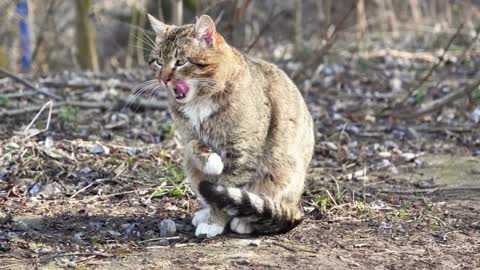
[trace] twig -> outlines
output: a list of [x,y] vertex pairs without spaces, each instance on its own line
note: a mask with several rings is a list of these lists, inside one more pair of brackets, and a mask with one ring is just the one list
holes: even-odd
[[34,91],[21,91],[23,92],[1,95],[5,98],[9,99],[20,98],[36,95],[38,93]]
[[336,201],[328,190],[329,189],[325,189],[325,190],[327,194],[336,206],[338,206],[337,202]]
[[280,10],[278,13],[274,14],[273,13],[267,18],[266,22],[263,26],[262,28],[254,39],[248,46],[245,50],[245,53],[248,53],[256,44],[260,38],[269,28],[277,18],[281,15],[285,13],[285,10]]
[[110,194],[104,195],[96,195],[92,197],[87,199],[83,199],[83,201],[88,202],[93,201],[91,200],[96,200],[98,198],[107,198],[116,196],[121,195],[129,194],[138,192],[138,189],[135,189],[137,190],[133,190],[124,192]]
[[401,104],[405,102],[410,96],[423,86],[426,82],[432,75],[435,70],[443,63],[445,59],[444,59],[450,47],[453,43],[453,42],[457,37],[460,33],[464,26],[464,23],[461,23],[456,32],[452,36],[444,48],[443,51],[442,55],[440,57],[439,61],[434,64],[430,69],[428,72],[420,81],[415,87],[411,88],[407,91],[407,95],[405,97],[400,103]]
[[435,216],[431,215],[426,216],[433,219],[434,219],[441,223],[443,227],[447,227],[447,224],[439,218]]
[[97,183],[99,183],[103,181],[108,180],[108,179],[103,178],[101,179],[97,179],[92,182],[86,186],[82,188],[73,194],[70,198],[71,199],[72,199],[80,193],[86,190],[92,186]]
[[1,67],[0,68],[0,73],[4,74],[4,75],[9,77],[23,84],[29,88],[37,92],[55,99],[58,100],[62,100],[62,97],[59,96],[45,91],[36,87],[31,83],[29,81],[25,80],[14,74]]
[[140,241],[137,243],[143,243],[155,241],[162,240],[174,240],[181,239],[181,237],[179,236],[173,236],[169,237],[164,237],[154,238]]
[[[51,101],[49,101],[43,105],[35,116],[24,130],[25,139],[27,139],[35,136],[39,134],[48,130],[49,128],[52,113],[53,101],[49,100]],[[49,111],[47,121],[45,128],[29,135],[27,135],[27,133],[30,129],[31,127],[36,121],[43,111],[47,106],[49,107]]]
[[[106,253],[96,252],[72,252],[72,253],[54,254],[53,254],[52,258],[60,257],[73,256],[92,256],[109,257],[113,257],[116,255]],[[46,256],[48,256],[47,254]]]
[[465,96],[469,95],[477,89],[480,85],[480,80],[478,80],[472,84],[465,89],[463,89],[456,91],[436,100],[434,100],[426,104],[416,111],[411,113],[397,114],[389,115],[391,116],[402,119],[410,118],[414,118],[428,114],[437,111],[446,105],[451,103]]
[[[338,23],[330,25],[327,29],[332,29],[330,28],[333,27],[333,31],[329,34],[328,33],[329,31],[327,30],[327,37],[326,44],[322,47],[321,47],[319,51],[315,53],[316,57],[310,57],[303,66],[307,67],[314,64],[318,64],[329,51],[336,41],[336,37],[338,32],[344,28],[344,25],[351,14],[356,8],[356,4],[350,6],[350,9],[339,19]],[[301,73],[297,73],[292,75],[293,80],[299,79],[297,75]]]
[[427,195],[436,193],[440,192],[457,191],[480,191],[480,185],[463,185],[465,186],[460,186],[442,187],[426,189],[401,190],[379,189],[375,190],[375,191],[380,193],[399,194],[405,194],[409,195],[414,194],[422,194]]
[[[168,245],[164,245],[166,246],[151,246],[145,247],[148,249],[163,249],[171,247]],[[178,246],[177,244],[176,246]]]
[[[52,107],[56,108],[64,106],[70,106],[91,109],[102,109],[107,110],[115,107],[114,103],[102,102],[64,101],[65,102],[61,102],[53,103]],[[144,100],[138,99],[140,100],[126,101],[124,100],[120,103],[128,104],[133,107],[134,106],[145,107],[154,110],[164,110],[168,109],[168,104],[165,102],[149,102]],[[30,108],[7,110],[9,111],[0,112],[0,117],[9,116],[15,116],[29,113],[34,112],[40,110],[43,106],[28,107]]]

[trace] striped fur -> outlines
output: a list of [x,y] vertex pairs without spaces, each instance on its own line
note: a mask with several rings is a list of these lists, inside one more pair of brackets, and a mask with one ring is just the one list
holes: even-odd
[[301,223],[303,219],[303,215],[298,207],[298,209],[283,205],[282,203],[274,202],[271,198],[255,194],[242,189],[231,187],[225,187],[221,185],[211,183],[207,181],[202,181],[199,185],[199,192],[203,199],[210,205],[226,211],[230,216],[242,218],[250,223],[253,227],[255,232],[260,232],[264,234],[279,233],[283,233],[292,229]]

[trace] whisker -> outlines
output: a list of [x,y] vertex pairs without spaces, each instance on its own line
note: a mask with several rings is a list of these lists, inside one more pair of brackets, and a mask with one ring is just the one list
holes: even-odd
[[142,33],[143,33],[145,37],[147,37],[149,41],[150,41],[154,44],[156,44],[156,43],[148,34],[143,28],[139,27],[138,30],[142,31]]

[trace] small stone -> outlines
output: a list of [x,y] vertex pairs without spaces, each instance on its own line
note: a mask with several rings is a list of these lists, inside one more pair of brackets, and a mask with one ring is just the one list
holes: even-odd
[[133,147],[128,147],[127,149],[127,153],[129,156],[133,156],[139,153],[141,151],[137,148]]
[[165,219],[161,221],[159,225],[160,235],[162,237],[168,237],[173,236],[176,232],[176,225],[174,221],[170,219]]
[[46,184],[43,189],[38,194],[43,196],[45,198],[52,198],[52,197],[61,195],[63,193],[64,189],[59,183],[55,182],[47,184]]
[[50,148],[52,148],[54,146],[54,142],[52,137],[50,136],[48,136],[45,140],[44,145],[45,143],[45,147]]
[[399,174],[399,170],[394,166],[391,166],[389,169],[392,174],[394,175],[398,175]]
[[104,154],[108,155],[110,153],[110,149],[109,148],[102,145],[96,145],[89,150],[89,151],[94,154]]
[[479,123],[480,121],[480,106],[478,107],[469,115],[470,119],[476,123]]
[[9,172],[7,170],[1,169],[0,172],[0,181],[6,181],[8,180]]
[[390,85],[391,90],[394,92],[398,92],[402,90],[403,89],[402,86],[402,81],[400,79],[396,78],[392,78],[389,83]]
[[338,149],[335,143],[327,141],[323,143],[328,149],[333,151],[337,151]]
[[118,232],[113,230],[109,230],[107,231],[111,236],[115,237],[117,237],[121,236],[121,233]]
[[383,158],[390,158],[392,155],[392,153],[387,151],[381,151],[383,152],[379,152],[378,155],[379,156]]
[[385,159],[382,160],[382,161],[377,164],[377,168],[380,169],[384,169],[390,166],[391,166],[391,162],[389,160]]
[[408,162],[410,162],[416,159],[419,155],[414,153],[403,153],[399,156],[403,159]]
[[41,184],[37,183],[35,184],[30,188],[29,193],[33,195],[35,195],[39,192],[41,188]]
[[78,241],[82,240],[82,236],[85,234],[82,232],[77,232],[79,233],[75,233],[73,237],[75,241],[76,240]]

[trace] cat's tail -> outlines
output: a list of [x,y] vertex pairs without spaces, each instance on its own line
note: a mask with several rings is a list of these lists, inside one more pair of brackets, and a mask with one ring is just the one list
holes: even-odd
[[255,232],[265,234],[288,232],[302,222],[303,216],[299,206],[288,205],[280,202],[276,202],[268,197],[255,194],[239,188],[230,187],[226,187],[206,181],[199,182],[199,193],[208,204],[226,211],[229,215],[247,220],[254,227]]

